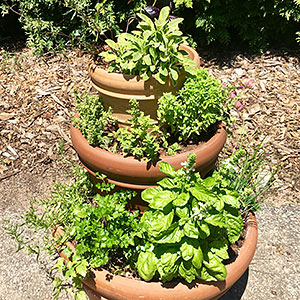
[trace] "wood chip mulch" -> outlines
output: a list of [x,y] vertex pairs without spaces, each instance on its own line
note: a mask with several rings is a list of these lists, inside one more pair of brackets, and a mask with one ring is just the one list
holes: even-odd
[[[40,166],[47,168],[50,164],[59,167],[62,159],[61,152],[68,153],[71,159],[76,161],[77,159],[71,144],[69,133],[70,120],[75,109],[74,88],[81,94],[86,90],[94,93],[90,87],[87,69],[89,56],[78,51],[68,51],[51,58],[41,58],[34,56],[29,48],[23,48],[15,52],[9,53],[0,47],[0,181],[5,179],[21,172],[38,172]],[[296,202],[300,203],[300,91],[300,74],[299,53],[284,51],[268,52],[262,55],[250,56],[246,54],[224,53],[211,53],[199,51],[203,67],[208,68],[210,73],[218,78],[223,83],[233,83],[250,78],[252,87],[245,90],[242,96],[243,109],[238,112],[238,119],[233,129],[233,134],[227,146],[227,151],[244,131],[249,140],[254,136],[252,143],[253,147],[259,144],[264,137],[263,147],[272,165],[284,165],[279,175],[282,184],[274,199],[279,203]]]

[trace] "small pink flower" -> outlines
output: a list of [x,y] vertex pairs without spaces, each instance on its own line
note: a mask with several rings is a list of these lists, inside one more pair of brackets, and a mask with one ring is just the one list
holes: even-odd
[[233,144],[233,149],[239,149],[240,148],[240,144],[238,142],[237,144]]
[[253,79],[245,78],[240,82],[242,83],[244,87],[248,88],[252,88],[254,84],[254,80]]
[[226,88],[227,86],[227,84],[225,83],[224,84],[223,83],[221,87],[223,88]]
[[229,95],[229,99],[236,97],[237,95],[236,91],[232,91]]
[[239,101],[235,101],[234,104],[238,111],[241,111],[244,107],[243,103]]

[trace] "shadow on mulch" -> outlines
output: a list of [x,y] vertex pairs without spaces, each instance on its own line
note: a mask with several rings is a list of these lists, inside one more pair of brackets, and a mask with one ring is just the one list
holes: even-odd
[[290,57],[298,59],[300,61],[300,49],[292,49],[281,47],[283,48],[271,48],[267,50],[263,53],[254,53],[248,49],[240,48],[225,49],[214,47],[206,47],[198,49],[198,52],[202,60],[204,60],[204,64],[208,63],[212,63],[220,67],[226,67],[230,68],[234,67],[234,63],[236,62],[236,58],[240,56],[247,58],[249,61],[262,56],[269,57],[276,56],[281,57],[288,61]]

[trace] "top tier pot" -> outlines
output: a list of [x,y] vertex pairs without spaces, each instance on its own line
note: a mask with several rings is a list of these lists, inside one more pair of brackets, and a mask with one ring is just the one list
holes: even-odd
[[[89,72],[91,79],[92,85],[99,93],[104,105],[105,109],[112,108],[113,114],[118,120],[119,124],[127,125],[127,120],[131,116],[125,112],[130,109],[129,100],[136,99],[139,103],[140,110],[151,117],[156,124],[157,116],[157,100],[161,97],[164,92],[171,92],[173,93],[179,90],[182,86],[186,76],[184,72],[179,76],[176,86],[173,86],[170,78],[169,77],[164,85],[160,84],[153,76],[147,81],[143,81],[140,77],[132,75],[123,75],[119,73],[111,73],[92,63],[89,67]],[[196,51],[190,47],[185,45],[180,45],[179,49],[184,50],[188,53],[188,57],[192,59],[195,63],[195,68],[200,67],[200,59]]]

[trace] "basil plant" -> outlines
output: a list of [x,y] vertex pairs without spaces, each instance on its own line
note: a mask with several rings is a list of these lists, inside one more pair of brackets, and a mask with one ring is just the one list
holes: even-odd
[[183,50],[179,50],[179,45],[185,42],[186,38],[182,36],[182,32],[179,29],[179,24],[184,20],[180,17],[173,20],[169,21],[169,7],[164,7],[161,11],[158,19],[153,22],[150,18],[143,14],[138,14],[141,21],[138,25],[136,30],[131,33],[123,33],[118,36],[117,43],[109,39],[105,42],[110,46],[111,50],[104,52],[100,54],[106,62],[111,62],[108,72],[119,71],[125,74],[138,75],[146,82],[153,74],[159,83],[164,84],[169,76],[172,80],[174,86],[182,70],[190,74],[195,74],[194,63],[191,59],[187,57],[187,53]]
[[196,155],[192,153],[183,167],[176,171],[171,165],[165,162],[160,162],[160,170],[169,176],[158,182],[158,187],[145,189],[142,193],[142,200],[149,202],[149,207],[142,216],[140,224],[145,243],[138,257],[136,266],[140,276],[147,281],[157,276],[163,283],[176,278],[181,278],[190,283],[197,278],[208,281],[226,280],[226,268],[222,261],[228,259],[228,245],[236,242],[239,238],[243,228],[243,222],[239,209],[239,195],[236,191],[226,189],[217,171],[212,176],[203,180],[198,173],[193,173]]

